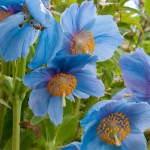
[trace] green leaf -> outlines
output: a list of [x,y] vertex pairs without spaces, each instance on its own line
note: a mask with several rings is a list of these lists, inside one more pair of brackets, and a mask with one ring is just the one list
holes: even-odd
[[78,123],[78,116],[73,114],[69,114],[71,115],[67,115],[65,116],[63,121],[62,124],[59,125],[56,132],[56,142],[59,143],[60,143],[66,140],[69,136],[73,134],[76,129],[76,127]]
[[144,6],[146,11],[149,16],[150,16],[150,0],[144,0]]
[[11,109],[12,109],[4,100],[0,99],[0,104],[1,104]]
[[37,116],[33,116],[30,123],[34,125],[34,124],[38,124],[40,122],[45,119],[45,115],[44,117]]

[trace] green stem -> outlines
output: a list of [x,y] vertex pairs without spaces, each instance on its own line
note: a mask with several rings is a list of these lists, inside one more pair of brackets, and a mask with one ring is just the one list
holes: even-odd
[[20,148],[20,127],[19,122],[20,124],[21,109],[22,101],[20,100],[14,100],[13,103],[13,128],[12,143],[12,150],[19,150]]
[[77,115],[80,107],[80,99],[76,97],[75,98],[75,112]]

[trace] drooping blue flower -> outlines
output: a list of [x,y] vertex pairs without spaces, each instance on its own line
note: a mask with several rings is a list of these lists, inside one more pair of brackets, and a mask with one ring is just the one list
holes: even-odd
[[[49,0],[35,0],[33,1],[29,0],[25,0],[25,2],[23,6],[22,12],[13,15],[7,18],[7,19],[0,23],[0,28],[1,32],[0,37],[0,54],[4,59],[6,62],[15,60],[22,56],[22,57],[26,57],[28,55],[29,51],[29,46],[31,46],[35,41],[39,35],[40,33],[40,35],[34,56],[28,66],[32,69],[34,69],[42,65],[48,61],[48,60],[53,59],[55,55],[60,49],[60,47],[62,43],[62,31],[61,27],[51,14],[49,10],[47,9],[49,6]],[[10,3],[13,3],[13,0],[10,0]],[[16,1],[14,0],[14,4]]]
[[149,128],[150,124],[150,105],[147,103],[142,102],[140,103],[121,101],[121,102],[110,100],[106,102],[100,101],[99,103],[95,105],[96,110],[94,110],[94,106],[93,106],[92,110],[82,121],[83,122],[87,124],[84,124],[85,128],[85,134],[83,135],[80,150],[92,150],[90,149],[99,150],[147,150],[146,140],[143,133],[145,130]]
[[66,97],[71,100],[74,101],[74,95],[79,98],[87,98],[91,95],[94,96],[99,97],[104,95],[104,86],[101,80],[96,79],[95,74],[89,70],[84,69],[86,65],[86,64],[91,63],[97,61],[97,56],[83,55],[78,55],[74,56],[60,57],[55,57],[53,61],[52,59],[51,65],[53,66],[47,66],[49,67],[37,69],[26,75],[23,79],[24,84],[29,87],[33,89],[30,95],[29,100],[29,106],[32,110],[36,116],[43,116],[47,113],[48,113],[52,122],[57,125],[61,123],[63,114],[63,109],[62,105],[65,106],[65,97]]
[[[127,88],[131,91],[132,91],[133,97],[137,102],[144,101],[150,103],[150,58],[141,48],[137,48],[136,50],[129,55],[125,54],[121,56],[119,63],[122,72],[122,76],[126,85]],[[127,94],[131,94],[129,93],[124,93]]]
[[118,46],[122,45],[123,40],[121,35],[116,24],[113,20],[111,15],[97,15],[95,5],[91,2],[84,1],[80,6],[77,4],[73,4],[62,13],[61,18],[61,24],[63,29],[64,35],[63,44],[61,49],[62,50],[58,52],[58,55],[68,55],[85,54],[90,54],[97,55],[98,57],[98,61],[103,61],[108,59],[113,56],[114,52],[117,48]]
[[73,143],[69,144],[63,148],[61,149],[64,150],[80,150],[80,147],[81,143],[77,142],[71,142]]

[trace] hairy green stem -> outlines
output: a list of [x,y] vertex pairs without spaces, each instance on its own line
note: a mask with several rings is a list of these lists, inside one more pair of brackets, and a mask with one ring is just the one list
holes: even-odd
[[19,150],[20,148],[20,127],[19,122],[20,124],[21,109],[22,101],[20,100],[14,100],[13,103],[13,128],[12,143],[12,150]]

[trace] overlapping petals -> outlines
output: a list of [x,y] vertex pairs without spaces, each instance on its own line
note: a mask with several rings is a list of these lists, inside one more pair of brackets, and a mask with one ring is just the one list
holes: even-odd
[[[81,123],[85,123],[86,121],[85,133],[83,136],[81,145],[80,150],[89,150],[93,148],[96,150],[102,149],[100,150],[123,150],[128,149],[145,150],[147,149],[146,142],[143,132],[144,131],[149,128],[150,120],[150,106],[146,103],[142,103],[128,102],[128,103],[125,101],[119,102],[111,100],[107,100],[109,101],[103,102],[104,101],[99,102],[89,110],[88,115],[83,119]],[[130,131],[126,138],[122,141],[120,146],[118,145],[107,143],[104,141],[99,137],[98,128],[99,125],[103,119],[114,113],[123,114],[124,114],[126,118],[128,118],[129,123],[130,127]],[[121,136],[119,133],[117,136]],[[111,139],[113,137],[113,133],[112,135]],[[112,125],[114,126],[113,122]],[[106,124],[107,126],[107,121]],[[116,126],[117,128],[117,123]]]
[[[93,73],[89,70],[84,70],[84,67],[89,63],[96,61],[96,56],[84,55],[76,55],[78,56],[58,57],[54,57],[56,58],[52,61],[51,66],[45,67],[47,68],[41,68],[33,71],[25,76],[23,79],[24,84],[30,88],[33,88],[33,92],[32,90],[29,100],[29,106],[33,111],[36,116],[38,116],[45,115],[46,111],[48,113],[52,122],[57,125],[61,123],[62,121],[63,112],[62,101],[63,95],[59,96],[54,95],[52,91],[51,93],[48,89],[48,83],[57,75],[61,75],[61,74],[73,76],[76,80],[76,85],[71,93],[69,95],[65,96],[74,102],[73,94],[74,95],[80,98],[86,98],[90,96],[90,95],[94,96],[99,97],[104,95],[104,86],[101,80],[96,79],[95,74],[96,73]],[[38,98],[38,93],[40,93],[40,95]],[[86,61],[80,61],[84,59]],[[57,91],[58,89],[60,87],[57,87]],[[43,102],[38,102],[41,100]],[[44,108],[46,110],[41,110]],[[57,86],[57,83],[54,85]],[[42,97],[44,97],[44,101],[43,99]]]
[[[150,103],[150,58],[141,48],[137,48],[136,50],[129,55],[122,55],[119,62],[122,73],[122,76],[128,89],[132,91],[133,95],[137,102],[144,101]],[[127,92],[126,94],[128,94]]]
[[[116,50],[118,46],[122,45],[123,40],[121,35],[116,24],[113,20],[112,16],[109,15],[97,16],[96,12],[96,8],[93,2],[88,2],[84,1],[80,6],[77,4],[73,4],[67,9],[62,14],[61,19],[61,23],[64,33],[64,38],[63,42],[62,49],[58,54],[59,55],[72,55],[71,48],[71,42],[77,43],[74,39],[72,42],[72,39],[77,35],[83,31],[88,32],[90,32],[95,43],[91,45],[93,46],[94,44],[94,51],[93,55],[97,55],[98,57],[98,61],[103,61],[108,59],[113,56],[114,51]],[[86,45],[87,47],[86,43],[84,46]],[[91,15],[86,15],[89,14]],[[85,39],[86,41],[86,36]],[[87,50],[88,52],[88,47]]]
[[[35,69],[41,66],[49,60],[54,58],[55,55],[58,51],[59,50],[62,43],[62,31],[61,27],[51,14],[49,10],[47,9],[49,6],[49,1],[43,0],[44,1],[38,0],[34,1],[26,0],[24,6],[29,12],[26,11],[24,14],[23,9],[21,13],[13,14],[13,15],[9,17],[4,21],[0,23],[0,31],[1,29],[2,33],[0,36],[0,46],[1,44],[0,53],[2,57],[3,57],[5,61],[12,61],[17,59],[22,56],[24,58],[28,55],[29,51],[29,46],[31,46],[36,40],[39,35],[40,35],[40,37],[38,41],[38,43],[35,54],[29,65],[30,69]],[[27,21],[23,19],[29,19],[27,18],[31,16],[32,16],[32,20],[25,22]],[[13,1],[9,1],[10,4],[15,4],[16,2],[15,0]],[[2,36],[5,35],[5,38]],[[18,43],[18,39],[20,40]],[[57,36],[57,41],[56,39]]]

